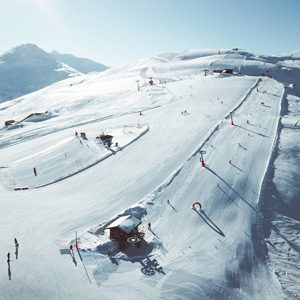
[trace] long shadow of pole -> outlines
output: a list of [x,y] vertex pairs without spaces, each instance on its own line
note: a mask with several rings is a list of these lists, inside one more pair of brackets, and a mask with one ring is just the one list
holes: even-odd
[[238,170],[243,173],[244,173],[244,171],[231,162],[230,163],[231,165]]
[[255,131],[249,129],[236,124],[234,126],[238,127],[245,130],[263,137],[268,137],[268,136],[261,133],[259,133]]
[[216,176],[226,185],[240,197],[247,205],[255,211],[256,211],[258,210],[254,207],[242,196],[233,188],[221,177],[215,172],[207,166],[205,168]]
[[75,256],[73,250],[74,249],[70,250],[70,254],[74,264],[75,264],[76,268],[77,266],[77,262],[75,258]]
[[149,230],[152,234],[158,238],[160,237],[150,228],[149,229]]
[[167,202],[172,209],[176,212],[177,212],[177,211],[173,205],[171,204],[169,200]]
[[84,263],[78,247],[76,247],[78,254],[84,268],[86,274],[90,283],[91,283],[91,281],[87,271],[86,267]]
[[203,210],[200,213],[199,211],[194,209],[197,213],[204,221],[204,222],[216,232],[220,235],[224,237],[225,237],[225,235],[219,227],[207,216]]
[[228,198],[229,199],[237,206],[240,208],[240,206],[232,199],[231,198],[219,185],[218,183],[217,186]]

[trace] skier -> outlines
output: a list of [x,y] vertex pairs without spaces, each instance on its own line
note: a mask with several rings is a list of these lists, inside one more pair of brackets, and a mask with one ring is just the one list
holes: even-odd
[[151,230],[151,223],[149,221],[148,226],[148,230]]
[[73,248],[72,243],[69,248],[71,253],[72,251],[73,253]]
[[15,247],[15,251],[16,261],[18,258],[18,252],[19,244],[16,238],[14,239]]
[[249,120],[247,120],[247,124],[249,124]]

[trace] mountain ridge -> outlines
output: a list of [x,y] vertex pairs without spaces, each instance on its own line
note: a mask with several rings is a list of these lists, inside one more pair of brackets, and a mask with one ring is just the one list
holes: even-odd
[[0,75],[1,79],[0,84],[0,103],[13,99],[38,90],[61,80],[72,77],[82,75],[88,72],[94,71],[101,72],[108,68],[104,65],[85,58],[81,58],[68,54],[60,54],[57,52],[48,53],[34,44],[23,44],[3,53],[0,57]]

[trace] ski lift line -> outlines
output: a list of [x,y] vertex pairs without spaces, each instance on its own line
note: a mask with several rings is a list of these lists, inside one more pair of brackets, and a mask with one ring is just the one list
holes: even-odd
[[[32,129],[24,132],[22,134],[22,139],[18,139],[20,135],[20,134],[13,135],[8,138],[1,141],[0,149],[8,148],[8,147],[25,142],[48,135],[53,134],[69,129],[74,129],[74,131],[76,127],[88,125],[108,120],[125,116],[133,114],[138,112],[139,110],[135,111],[137,112],[128,111],[121,114],[115,115],[113,115],[103,116],[96,119],[75,124],[59,128],[56,127],[52,129],[48,130],[44,130],[38,134],[36,134],[36,129]],[[147,111],[156,109],[160,107],[160,105],[158,105],[153,107],[144,109],[144,111]],[[48,129],[47,125],[39,128],[44,129],[42,128]],[[25,135],[29,133],[28,137]]]
[[[186,161],[188,161],[193,157],[196,155],[198,155],[199,152],[215,133],[216,132],[219,130],[220,126],[223,122],[222,118],[216,125],[212,128],[204,139],[202,143],[196,148],[188,158]],[[242,96],[242,99],[239,104],[226,115],[225,118],[226,120],[229,116],[230,118],[230,112],[233,112],[237,110],[245,101],[250,94],[261,80],[261,78],[257,78],[256,82],[250,87],[247,93],[246,92],[243,98]]]
[[[180,173],[184,166],[186,162],[190,160],[193,156],[197,155],[202,147],[203,147],[219,128],[223,121],[221,120],[219,123],[212,128],[207,136],[204,140],[191,154],[177,169],[160,184],[156,189],[139,201],[139,204],[149,202],[149,200],[152,202],[162,190],[169,186],[178,174]],[[257,80],[256,84],[259,81]]]
[[[83,167],[80,161],[81,167],[81,168],[74,171],[75,172],[68,173],[68,174],[57,178],[50,182],[42,184],[35,186],[30,187],[30,189],[34,189],[40,188],[54,184],[68,178],[78,174],[92,167],[106,159],[113,155],[113,153],[108,153],[99,159],[88,165],[84,166]],[[130,145],[146,134],[150,129],[148,126],[145,130],[134,139],[128,143],[124,146],[123,147],[119,147],[120,149],[121,150]]]
[[248,97],[251,93],[258,85],[261,80],[262,82],[262,79],[261,78],[257,78],[255,82],[242,97],[239,103],[225,115],[224,119],[229,119],[231,115],[232,114],[236,112],[247,99]]

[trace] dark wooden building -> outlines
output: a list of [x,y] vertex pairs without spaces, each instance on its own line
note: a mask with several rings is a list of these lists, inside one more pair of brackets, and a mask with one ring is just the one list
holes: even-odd
[[112,137],[112,135],[102,134],[96,137],[97,140],[101,140],[103,144],[108,146],[109,148],[112,144],[113,135]]
[[223,71],[224,70],[216,69],[212,71],[214,72],[212,73],[217,74],[221,74]]
[[110,230],[110,234],[109,235],[111,239],[120,240],[126,240],[130,237],[137,235],[138,231],[138,227],[141,223],[141,220],[140,220],[135,217],[131,215],[124,215],[126,216],[122,216],[117,219],[112,223],[106,227],[106,228]]
[[14,120],[6,120],[5,122],[5,126],[9,126],[14,124],[17,122]]

